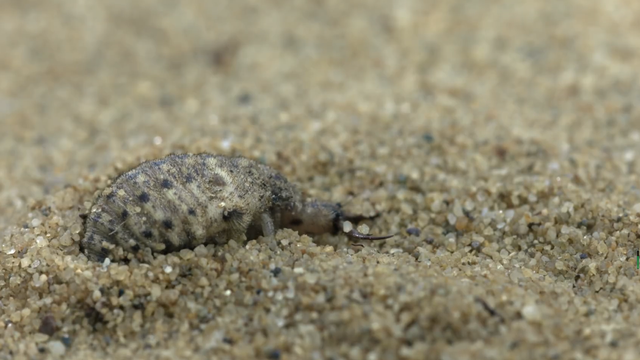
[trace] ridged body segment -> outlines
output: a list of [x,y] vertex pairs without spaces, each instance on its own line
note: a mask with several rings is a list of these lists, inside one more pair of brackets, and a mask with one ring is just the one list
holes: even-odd
[[99,261],[111,256],[114,245],[120,246],[126,251],[134,253],[145,247],[155,252],[164,253],[211,243],[222,244],[231,239],[243,240],[249,235],[260,235],[265,221],[271,220],[271,228],[281,226],[280,213],[294,214],[301,205],[300,194],[283,176],[269,167],[245,158],[206,154],[180,154],[145,162],[116,178],[114,182],[99,195],[86,219],[85,236],[81,243],[85,253],[90,259]]

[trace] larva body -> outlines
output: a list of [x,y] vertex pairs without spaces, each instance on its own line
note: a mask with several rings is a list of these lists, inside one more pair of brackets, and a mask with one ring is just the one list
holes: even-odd
[[[101,261],[108,257],[114,258],[113,249],[118,246],[133,254],[145,248],[158,253],[167,253],[204,244],[222,244],[232,239],[240,241],[256,238],[261,235],[272,236],[277,228],[287,227],[304,233],[313,234],[340,231],[344,217],[339,205],[304,199],[298,189],[279,173],[267,166],[242,157],[230,157],[208,154],[180,154],[145,162],[116,178],[114,182],[99,195],[86,218],[85,235],[81,243],[84,253],[92,260]],[[376,239],[355,232],[352,236],[368,239]]]

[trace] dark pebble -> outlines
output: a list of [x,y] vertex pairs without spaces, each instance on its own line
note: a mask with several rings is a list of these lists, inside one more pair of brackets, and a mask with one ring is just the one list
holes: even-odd
[[40,209],[40,213],[41,212],[43,216],[47,217],[51,214],[50,213],[51,208],[49,207],[44,207]]
[[242,105],[247,105],[251,103],[252,101],[252,95],[248,93],[243,93],[239,96],[238,97],[238,103]]
[[271,273],[276,277],[282,272],[282,269],[279,267],[275,267],[272,271],[271,269]]
[[38,331],[49,336],[53,336],[56,330],[56,323],[55,318],[51,315],[46,315],[42,318],[40,326]]
[[67,336],[69,335],[65,335],[61,337],[61,341],[68,349],[71,346],[72,342],[71,337]]
[[584,253],[581,253],[580,255],[580,259],[584,259],[583,260],[588,258],[588,255]]
[[424,133],[422,137],[424,141],[425,141],[430,144],[434,142],[434,136],[429,133]]
[[410,227],[406,229],[406,230],[409,235],[418,236],[416,237],[420,236],[421,232],[420,229],[419,229],[415,227]]
[[271,350],[267,352],[267,358],[271,360],[279,360],[281,357],[281,352],[278,350]]

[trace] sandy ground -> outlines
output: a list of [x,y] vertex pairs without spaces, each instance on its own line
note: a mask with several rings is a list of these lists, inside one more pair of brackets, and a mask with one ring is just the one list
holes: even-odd
[[[226,358],[249,359],[635,359],[640,342],[640,289],[636,259],[640,201],[637,177],[640,147],[640,3],[636,1],[357,1],[56,1],[3,0],[0,9],[0,359],[119,359]],[[150,263],[92,263],[78,251],[83,229],[80,217],[110,178],[142,161],[173,152],[203,152],[244,155],[272,165],[314,197],[344,203],[349,212],[382,215],[368,224],[374,234],[399,233],[389,241],[353,246],[342,236],[303,237],[290,230],[279,231],[276,238],[208,247],[157,257]]]

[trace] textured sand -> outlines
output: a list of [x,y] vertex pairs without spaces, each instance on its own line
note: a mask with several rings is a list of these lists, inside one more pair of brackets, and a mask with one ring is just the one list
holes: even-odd
[[[638,172],[640,145],[640,3],[636,1],[357,1],[44,1],[4,0],[0,7],[0,359],[186,358],[349,359],[635,359],[640,345],[640,289],[636,258],[640,202]],[[151,264],[89,263],[77,248],[83,232],[80,216],[109,179],[143,160],[186,150],[243,155],[268,163],[315,197],[343,203],[350,212],[383,215],[367,223],[374,234],[399,233],[390,241],[352,245],[342,236],[303,237],[286,229],[273,238],[158,256]]]

